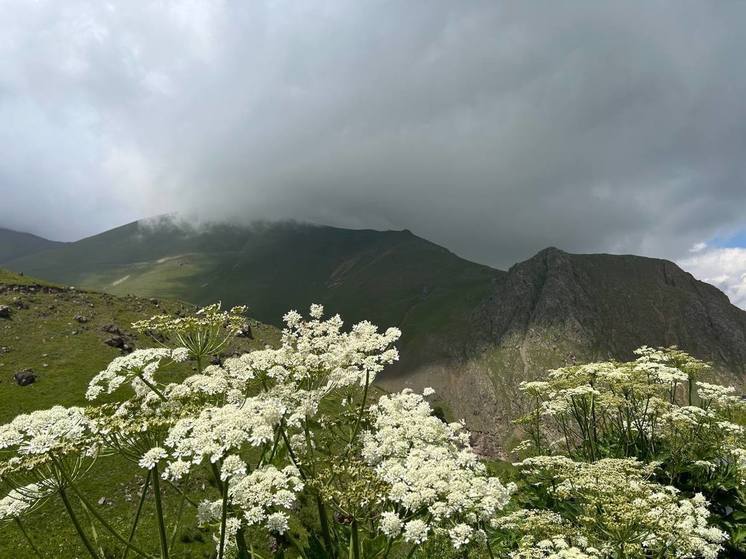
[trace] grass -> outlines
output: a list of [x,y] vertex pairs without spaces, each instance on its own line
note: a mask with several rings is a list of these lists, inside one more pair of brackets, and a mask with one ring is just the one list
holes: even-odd
[[[0,269],[0,304],[12,307],[11,319],[0,319],[0,424],[22,413],[55,405],[85,405],[84,393],[90,378],[121,353],[104,343],[111,335],[102,328],[108,324],[115,324],[136,347],[149,347],[153,343],[130,330],[132,321],[163,313],[189,312],[191,305],[175,300],[153,301],[137,297],[121,297],[93,292],[66,289]],[[128,524],[137,502],[139,486],[142,482],[142,470],[120,458],[102,457],[81,485],[92,503],[105,499],[100,507],[120,532],[128,532]],[[38,543],[49,557],[64,559],[86,556],[60,503],[51,500],[25,520],[31,534],[44,536]],[[34,556],[18,530],[13,524],[0,526],[0,558],[23,558]],[[253,340],[235,338],[229,351],[244,351],[278,342],[278,330],[252,320]],[[210,546],[198,540],[210,541],[208,536],[192,528],[177,537],[177,557],[205,557]],[[157,535],[151,498],[149,499],[137,541],[150,551],[157,552]],[[37,382],[26,387],[18,386],[12,377],[15,372],[31,368],[38,376]],[[173,489],[166,486],[166,516],[174,519],[180,500]],[[98,527],[99,544],[107,554],[117,548],[115,541]],[[193,513],[188,510],[185,526],[193,525]],[[206,479],[193,479],[194,487],[210,482]],[[188,370],[173,370],[174,375],[189,374]],[[72,501],[86,518],[77,500]],[[85,323],[78,322],[77,316],[85,317]]]

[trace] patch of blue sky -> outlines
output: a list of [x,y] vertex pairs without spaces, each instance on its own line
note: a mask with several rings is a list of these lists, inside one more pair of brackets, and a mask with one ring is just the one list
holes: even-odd
[[742,229],[736,233],[728,236],[721,236],[713,238],[708,244],[710,246],[722,248],[746,248],[746,229]]

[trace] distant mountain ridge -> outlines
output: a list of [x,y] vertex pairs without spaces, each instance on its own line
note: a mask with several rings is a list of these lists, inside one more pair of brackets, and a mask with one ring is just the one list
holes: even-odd
[[221,300],[226,304],[247,304],[255,318],[275,325],[287,309],[305,310],[311,302],[323,302],[330,313],[340,312],[348,323],[366,318],[383,327],[395,325],[403,329],[402,360],[379,380],[385,388],[433,386],[442,398],[441,404],[452,418],[465,418],[471,429],[483,434],[487,451],[512,432],[506,417],[514,416],[521,401],[515,389],[519,382],[560,365],[599,359],[628,359],[639,345],[675,345],[716,365],[716,371],[740,382],[746,377],[746,312],[732,305],[720,290],[695,278],[670,261],[628,255],[572,254],[550,247],[505,272],[470,262],[408,231],[353,230],[291,223],[260,224],[249,227],[216,225],[187,230],[166,222],[153,226],[137,222],[76,242],[53,247],[3,262],[5,267],[54,281],[120,294],[173,297],[200,304]]
[[136,222],[67,245],[2,262],[7,268],[62,283],[119,294],[134,293],[139,295],[177,297],[200,305],[222,300],[225,305],[246,304],[257,319],[277,325],[286,311],[292,308],[304,311],[313,301],[325,304],[330,312],[339,313],[349,322],[367,319],[383,326],[400,325],[409,340],[447,327],[452,333],[454,323],[465,323],[472,308],[487,294],[494,277],[502,272],[460,258],[444,248],[404,231],[353,230],[293,223],[256,224],[251,226],[209,225],[197,228],[182,228],[167,219],[156,223]]
[[67,243],[52,241],[32,234],[20,232],[0,227],[0,265],[4,262],[50,249],[59,248]]

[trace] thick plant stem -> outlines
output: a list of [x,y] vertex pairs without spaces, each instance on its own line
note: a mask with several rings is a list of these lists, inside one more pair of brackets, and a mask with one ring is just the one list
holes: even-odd
[[33,550],[39,559],[43,559],[43,556],[39,550],[36,546],[20,520],[17,516],[14,520],[19,529],[22,533],[25,539],[29,545]]
[[161,551],[161,559],[168,559],[168,543],[162,506],[158,467],[157,464],[153,467],[152,476],[156,510],[157,516]]
[[223,493],[222,506],[221,525],[220,538],[218,554],[218,559],[223,559],[224,557],[225,542],[226,536],[227,513],[228,503],[228,479],[223,484]]
[[[136,513],[130,533],[127,541],[131,544],[135,534],[140,517],[144,504],[149,486],[152,473],[149,471],[146,477]],[[125,546],[122,557],[122,559],[127,559],[130,547]]]
[[392,548],[393,544],[393,539],[389,538],[384,552],[383,559],[387,559]]
[[349,443],[348,447],[345,453],[345,457],[349,454],[353,443],[358,434],[361,422],[365,409],[366,402],[370,384],[369,380],[370,378],[370,373],[366,371],[365,385],[359,412],[354,427]]
[[243,527],[238,529],[235,537],[238,550],[238,559],[250,559],[253,555],[253,553],[250,554],[249,550],[247,548],[245,538],[245,532]]
[[142,557],[146,558],[150,558],[150,555],[143,551],[133,543],[129,542],[120,534],[109,523],[92,505],[81,491],[71,482],[70,486],[90,512],[101,524],[109,532],[119,541],[136,553]]
[[495,559],[495,557],[489,541],[489,538],[486,538],[486,542],[485,540],[487,550],[489,555],[490,559]]
[[[186,502],[186,492],[180,492],[181,496],[179,507],[177,513],[176,521],[174,524],[169,544],[169,549],[173,550],[181,523],[183,514],[184,507]],[[188,482],[189,478],[188,475],[185,479],[185,486]]]
[[360,554],[359,539],[357,519],[353,519],[351,526],[351,535],[350,542],[349,559],[360,559]]
[[59,491],[60,496],[74,526],[87,551],[93,559],[99,559],[98,555],[95,549],[85,533],[75,513],[63,487]]
[[326,509],[321,496],[317,494],[316,497],[316,501],[322,532],[322,538],[328,555],[333,559],[335,556],[335,549],[332,544],[327,513]]
[[150,389],[163,401],[167,400],[163,393],[152,383],[145,379],[143,375],[138,375],[138,378]]

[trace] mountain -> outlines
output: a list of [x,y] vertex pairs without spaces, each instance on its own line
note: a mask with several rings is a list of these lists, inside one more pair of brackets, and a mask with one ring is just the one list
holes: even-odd
[[535,378],[548,369],[569,364],[598,360],[634,358],[633,350],[643,345],[658,346],[675,345],[715,365],[714,373],[742,386],[746,373],[746,312],[732,305],[725,294],[709,284],[699,281],[670,261],[627,255],[591,254],[571,254],[549,247],[497,277],[490,294],[474,309],[468,329],[472,333],[467,346],[453,347],[450,361],[423,365],[396,380],[414,388],[433,386],[439,393],[449,395],[446,403],[455,417],[464,417],[472,429],[483,434],[486,446],[508,438],[513,430],[508,419],[521,412],[521,399],[516,387],[520,381]]
[[144,296],[175,297],[200,305],[220,300],[227,305],[246,304],[256,319],[277,325],[289,309],[305,310],[313,301],[325,304],[329,312],[339,313],[349,322],[367,319],[382,326],[399,325],[405,333],[405,343],[418,347],[445,330],[451,338],[463,338],[471,310],[488,294],[494,280],[504,273],[460,258],[444,248],[404,231],[353,230],[293,223],[254,224],[250,226],[210,225],[197,228],[178,226],[166,218],[155,222],[135,222],[73,243],[8,261],[7,268],[62,283],[119,294],[134,293]]
[[19,232],[7,229],[0,228],[0,266],[4,262],[50,249],[59,248],[66,243],[55,242],[32,234]]
[[639,345],[675,345],[715,364],[715,375],[728,375],[739,384],[746,375],[746,312],[736,307],[717,288],[699,281],[669,261],[628,255],[570,254],[552,247],[504,272],[470,262],[408,231],[353,230],[289,223],[259,224],[245,227],[220,225],[184,229],[165,219],[157,224],[137,222],[86,239],[14,259],[6,264],[13,269],[60,282],[119,294],[134,293],[143,296],[173,297],[200,304],[221,300],[227,304],[248,304],[253,317],[275,325],[289,308],[305,309],[313,302],[325,303],[329,312],[339,312],[349,323],[366,318],[384,327],[394,325],[402,328],[401,361],[378,379],[381,387],[394,389],[434,387],[442,399],[437,403],[448,417],[464,420],[479,435],[485,452],[497,452],[496,443],[504,444],[514,431],[507,418],[519,412],[522,404],[516,387],[521,380],[533,378],[550,368],[570,363],[609,358],[628,359]]
[[551,247],[510,269],[489,298],[479,309],[480,321],[475,330],[483,335],[483,344],[520,340],[519,351],[510,358],[527,372],[561,360],[600,358],[632,358],[634,349],[644,344],[655,346],[678,345],[706,360],[716,362],[741,375],[746,373],[746,312],[734,306],[723,293],[712,285],[699,281],[670,261],[627,255],[592,254],[574,255]]

